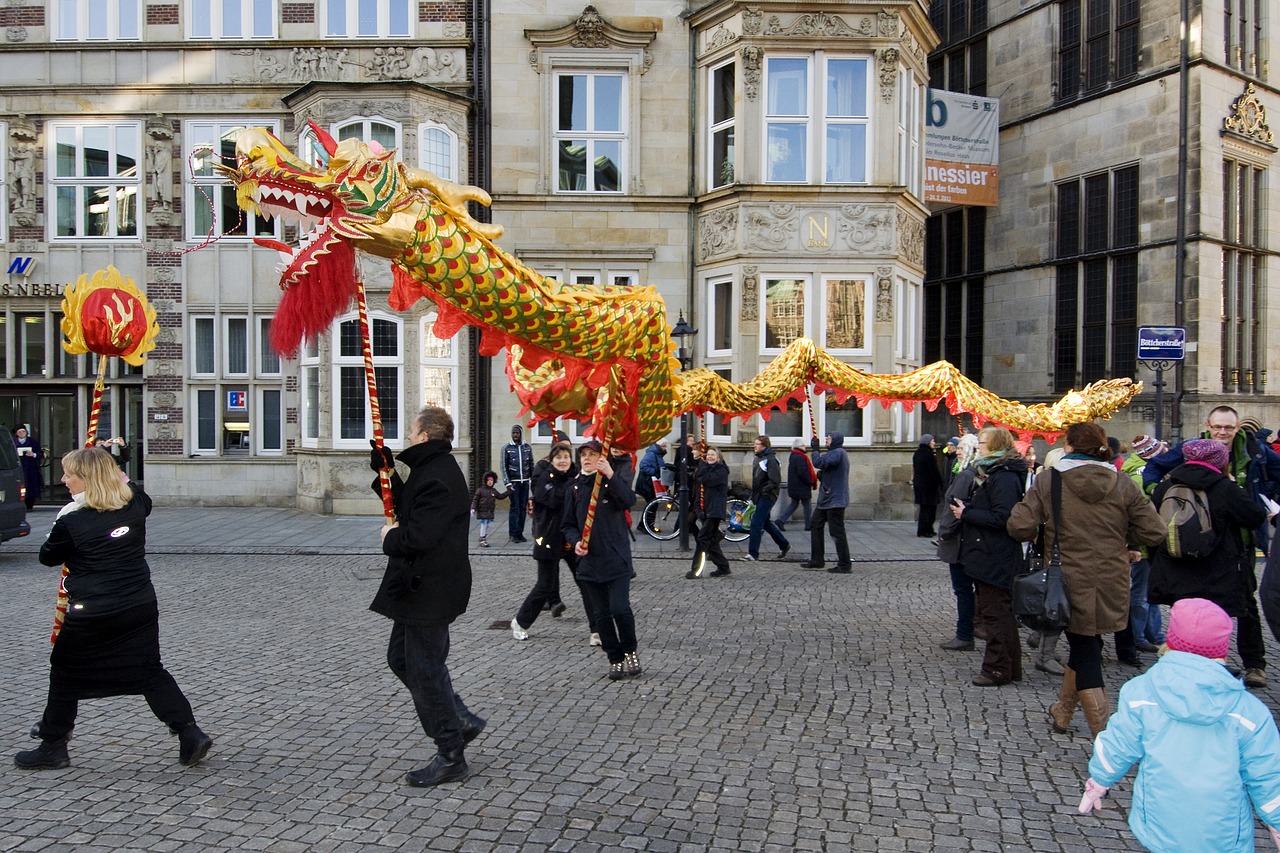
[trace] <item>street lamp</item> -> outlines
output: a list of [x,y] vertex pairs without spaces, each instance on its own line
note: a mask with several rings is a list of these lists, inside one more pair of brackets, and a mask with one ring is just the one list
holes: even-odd
[[[680,437],[676,456],[677,494],[677,509],[679,521],[679,547],[681,551],[690,551],[688,522],[689,500],[688,465],[687,454],[688,423],[685,412],[680,412]],[[686,347],[686,338],[692,338],[698,331],[686,322],[681,311],[671,334],[678,343],[677,356],[682,370],[688,370],[692,365],[692,354]]]

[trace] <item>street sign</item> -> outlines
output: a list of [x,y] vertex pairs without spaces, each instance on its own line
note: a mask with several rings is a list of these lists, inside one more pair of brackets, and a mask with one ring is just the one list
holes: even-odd
[[1138,331],[1137,360],[1142,361],[1180,361],[1185,359],[1185,349],[1186,329],[1178,327],[1159,327],[1141,326]]

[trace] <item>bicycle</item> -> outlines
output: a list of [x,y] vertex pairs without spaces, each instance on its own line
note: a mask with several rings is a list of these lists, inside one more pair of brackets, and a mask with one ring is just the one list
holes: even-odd
[[[642,514],[642,526],[647,534],[660,541],[669,541],[679,535],[680,525],[678,502],[675,497],[665,493],[658,495],[647,504]],[[749,532],[746,517],[749,503],[739,499],[729,499],[726,505],[728,516],[724,530],[726,540],[734,542],[740,542],[748,538]]]

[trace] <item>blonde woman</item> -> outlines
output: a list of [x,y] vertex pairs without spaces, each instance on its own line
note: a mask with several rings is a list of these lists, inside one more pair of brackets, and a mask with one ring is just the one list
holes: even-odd
[[70,601],[67,616],[50,655],[50,685],[45,711],[33,734],[42,740],[39,747],[15,755],[15,766],[27,769],[56,769],[70,765],[67,742],[75,724],[79,700],[124,695],[143,695],[153,712],[180,740],[179,762],[188,767],[203,759],[214,742],[196,725],[190,703],[160,661],[157,601],[145,555],[145,524],[153,502],[119,470],[111,454],[97,447],[72,451],[63,457],[63,481],[72,495],[72,503],[61,511],[38,557],[44,565],[70,568],[64,584]]

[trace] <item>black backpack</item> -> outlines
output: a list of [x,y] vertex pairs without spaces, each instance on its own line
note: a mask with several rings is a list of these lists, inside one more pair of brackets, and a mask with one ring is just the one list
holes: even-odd
[[1159,547],[1174,559],[1201,559],[1208,556],[1218,544],[1219,536],[1213,528],[1208,499],[1206,492],[1183,484],[1174,483],[1165,492],[1157,510],[1165,526],[1165,538]]

